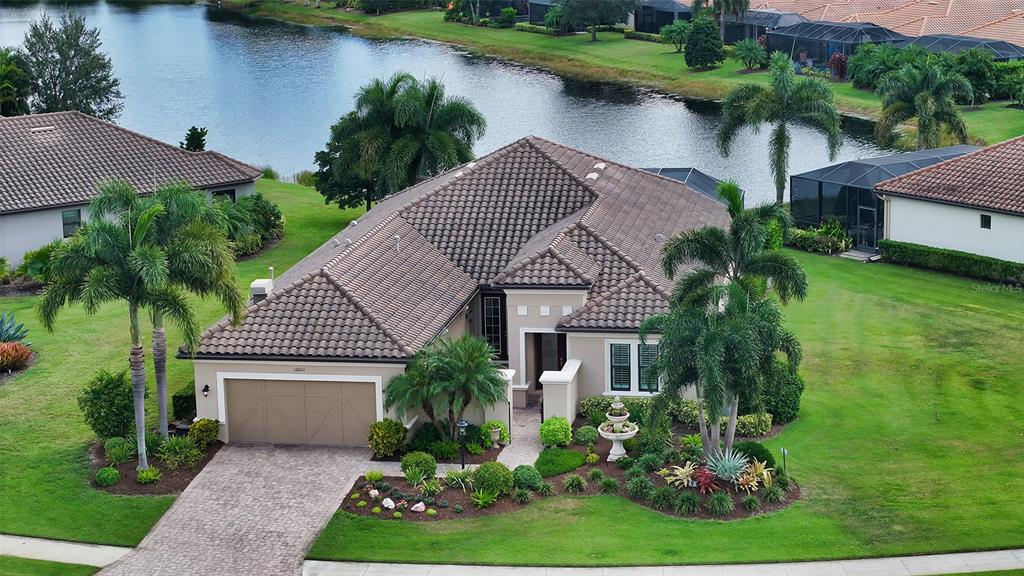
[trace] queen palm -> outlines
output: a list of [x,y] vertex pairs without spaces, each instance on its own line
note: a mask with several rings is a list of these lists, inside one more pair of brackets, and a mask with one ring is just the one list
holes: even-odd
[[439,398],[439,392],[436,381],[431,372],[430,363],[431,349],[425,349],[416,354],[403,373],[392,378],[384,392],[384,407],[388,410],[394,409],[400,417],[404,417],[405,413],[411,410],[421,409],[429,419],[431,423],[441,436],[448,434],[437,418],[434,405]]
[[882,112],[875,129],[877,139],[883,146],[891,143],[893,132],[898,125],[913,118],[917,119],[917,150],[939,147],[943,127],[962,143],[967,143],[967,127],[956,104],[957,99],[970,100],[973,94],[971,83],[958,72],[945,70],[937,65],[934,57],[929,57],[919,64],[909,64],[882,76],[876,90],[882,100]]
[[165,215],[166,209],[160,202],[141,199],[129,183],[111,182],[102,186],[90,205],[90,213],[106,215],[94,217],[54,252],[50,281],[37,305],[37,312],[45,328],[52,332],[59,311],[69,304],[82,304],[88,314],[94,314],[105,303],[121,301],[127,303],[131,346],[129,360],[135,410],[136,435],[140,469],[148,468],[145,440],[145,407],[146,375],[139,314],[144,309],[157,310],[180,326],[187,347],[195,348],[200,330],[196,316],[184,290],[170,281],[170,264],[167,248],[159,243],[156,229],[158,220]]
[[437,342],[435,351],[428,358],[428,366],[436,383],[437,389],[448,415],[448,438],[455,438],[457,422],[462,419],[466,409],[475,400],[483,406],[488,407],[507,399],[506,392],[507,383],[494,364],[494,351],[484,339],[471,336],[467,334],[456,340],[447,339]]
[[734,139],[743,126],[752,126],[756,132],[764,122],[773,125],[769,143],[770,166],[777,193],[777,202],[782,203],[786,186],[789,152],[791,142],[790,125],[801,124],[812,128],[825,135],[830,159],[834,159],[841,145],[840,119],[835,106],[833,92],[827,81],[819,78],[798,78],[787,55],[776,51],[770,58],[770,85],[744,83],[732,90],[722,104],[723,120],[717,135],[718,147],[723,155],[728,156]]
[[713,0],[712,4],[715,12],[719,15],[720,36],[723,42],[725,41],[725,23],[724,16],[731,15],[738,17],[748,11],[750,7],[750,0]]

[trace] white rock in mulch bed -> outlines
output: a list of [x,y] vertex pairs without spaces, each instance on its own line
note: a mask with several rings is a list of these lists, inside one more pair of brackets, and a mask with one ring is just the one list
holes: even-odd
[[414,512],[424,512],[426,508],[425,504],[422,502],[418,502],[418,503],[412,506],[411,509]]
[[369,497],[373,500],[378,500],[380,495],[379,491],[375,489],[371,489],[368,493]]
[[384,508],[390,510],[395,508],[395,504],[394,501],[389,498],[385,498],[381,503]]

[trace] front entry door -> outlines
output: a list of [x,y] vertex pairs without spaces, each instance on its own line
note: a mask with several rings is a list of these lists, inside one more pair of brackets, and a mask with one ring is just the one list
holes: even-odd
[[873,251],[877,249],[878,245],[878,240],[877,211],[872,207],[858,206],[857,244],[857,248],[864,250]]
[[540,382],[540,375],[545,371],[556,371],[561,369],[567,361],[566,346],[566,335],[557,333],[536,333],[534,337],[535,372],[534,379],[537,389],[543,388]]

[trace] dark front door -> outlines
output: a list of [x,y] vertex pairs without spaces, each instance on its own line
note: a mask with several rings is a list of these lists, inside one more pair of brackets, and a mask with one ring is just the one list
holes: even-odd
[[557,333],[535,333],[533,338],[534,346],[535,369],[534,380],[538,389],[542,387],[540,376],[545,371],[556,371],[561,369],[566,362],[566,335]]

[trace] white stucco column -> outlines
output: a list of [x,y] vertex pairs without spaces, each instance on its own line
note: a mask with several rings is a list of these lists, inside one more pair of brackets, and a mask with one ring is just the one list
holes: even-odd
[[544,371],[540,378],[544,393],[544,419],[558,416],[566,418],[571,422],[575,419],[578,403],[578,383],[577,376],[582,362],[577,359],[569,359],[560,371]]

